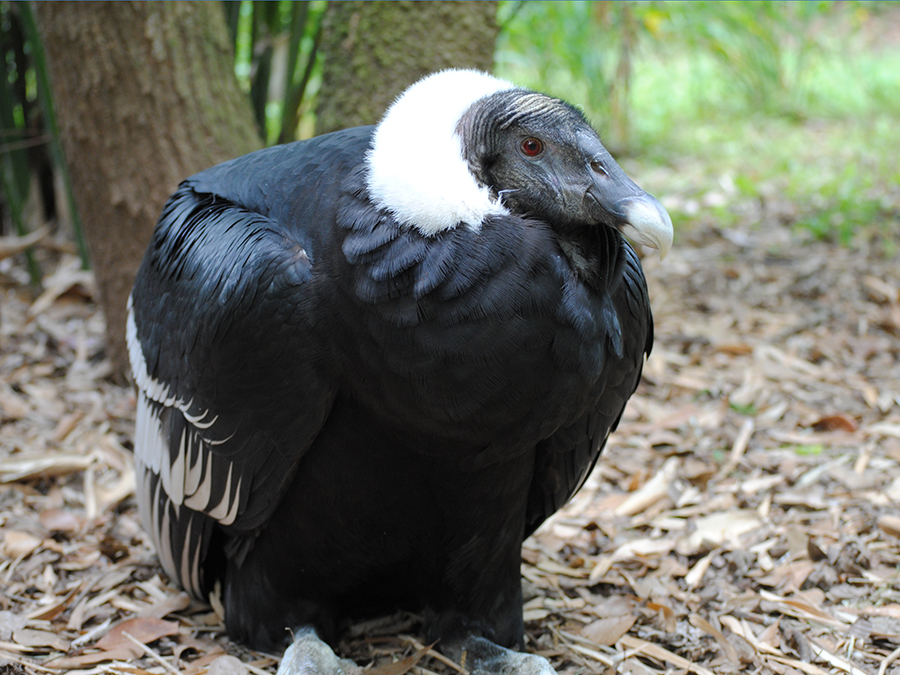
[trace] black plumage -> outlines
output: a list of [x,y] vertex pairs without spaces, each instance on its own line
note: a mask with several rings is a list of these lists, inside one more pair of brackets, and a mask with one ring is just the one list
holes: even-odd
[[[473,635],[520,649],[523,637],[519,568],[521,542],[580,487],[633,392],[652,342],[652,318],[640,261],[619,230],[652,224],[650,240],[665,251],[671,241],[671,224],[659,204],[631,183],[606,153],[579,113],[560,102],[488,79],[497,92],[474,96],[455,128],[466,167],[489,201],[480,222],[427,230],[373,197],[373,127],[356,128],[257,152],[217,166],[184,181],[163,210],[132,293],[127,337],[139,396],[136,454],[140,511],[168,574],[198,596],[221,580],[228,631],[253,646],[270,647],[287,639],[286,629],[312,623],[328,636],[345,614],[407,605],[424,611],[428,635],[452,646]],[[569,147],[588,147],[574,163],[591,174],[587,197],[568,186]],[[514,143],[541,137],[548,164],[538,165]]]

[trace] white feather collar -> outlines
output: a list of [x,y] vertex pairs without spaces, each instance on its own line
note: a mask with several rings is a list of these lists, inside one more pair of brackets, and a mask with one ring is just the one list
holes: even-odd
[[493,93],[515,88],[513,84],[479,71],[454,69],[435,73],[410,86],[389,108],[374,133],[373,146],[367,155],[369,195],[377,207],[389,210],[401,224],[418,229],[423,235],[433,235],[462,223],[476,231],[486,216],[509,213],[501,203],[492,199],[487,188],[478,185],[468,169],[456,130],[459,120],[474,102]]

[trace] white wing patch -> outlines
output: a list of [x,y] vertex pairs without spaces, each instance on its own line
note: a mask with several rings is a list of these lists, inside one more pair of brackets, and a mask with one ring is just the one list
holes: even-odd
[[142,390],[138,395],[138,402],[135,439],[136,494],[140,519],[145,528],[151,536],[161,563],[166,572],[174,578],[178,578],[170,543],[171,539],[168,518],[164,515],[168,512],[167,503],[161,515],[159,512],[161,481],[152,479],[159,476],[159,470],[146,460],[161,457],[166,450],[160,422],[157,416],[149,414],[149,405]]
[[[139,513],[143,526],[150,534],[164,569],[169,576],[180,581],[187,590],[199,597],[201,590],[200,566],[203,546],[203,525],[197,518],[210,517],[225,525],[231,525],[241,510],[242,476],[236,478],[234,463],[210,450],[215,446],[227,442],[228,438],[215,438],[216,416],[210,417],[208,410],[198,414],[189,412],[191,403],[176,398],[167,386],[150,377],[145,363],[129,298],[126,335],[133,374],[138,387],[135,438],[135,466],[138,477],[136,489]],[[167,408],[170,415],[181,415],[185,420],[177,446],[177,452],[172,453],[171,424],[164,428],[163,418]],[[226,476],[224,490],[214,482],[217,476]],[[215,494],[221,497],[214,503]]]
[[132,295],[128,296],[127,307],[126,340],[132,373],[136,383],[141,391],[149,398],[166,406],[176,405],[176,398],[171,395],[167,386],[153,378],[149,374],[141,345],[137,335],[137,330],[133,314]]
[[463,223],[476,231],[486,216],[509,214],[501,202],[492,199],[488,189],[479,185],[469,171],[456,130],[459,120],[474,102],[493,93],[516,88],[513,84],[476,70],[445,70],[422,79],[407,89],[390,107],[374,132],[372,148],[367,156],[368,172],[367,185],[370,196],[378,207],[389,211],[401,224],[418,229],[422,234],[433,235]]
[[[160,413],[141,390],[138,395],[136,427],[135,460],[158,477],[167,496],[176,509],[183,504],[196,511],[200,511],[217,520],[223,525],[231,525],[239,512],[242,477],[235,479],[233,462],[212,453],[209,448],[224,441],[210,441],[203,437],[198,429],[185,425],[180,437],[178,451],[173,457],[170,450],[168,435],[161,426]],[[214,474],[227,474],[223,495],[216,504],[212,503],[212,495],[217,492],[214,485]]]

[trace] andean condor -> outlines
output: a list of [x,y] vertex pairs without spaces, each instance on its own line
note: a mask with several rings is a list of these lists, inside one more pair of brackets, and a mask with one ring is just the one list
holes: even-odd
[[[423,79],[404,92],[376,127],[360,127],[259,151],[208,169],[184,181],[163,210],[132,291],[126,332],[138,395],[135,451],[140,515],[167,574],[199,598],[220,581],[227,629],[232,637],[262,649],[287,643],[290,630],[312,625],[329,640],[346,615],[409,606],[422,612],[427,638],[477,672],[553,673],[546,659],[510,651],[524,647],[519,551],[523,540],[580,488],[637,385],[652,339],[652,318],[641,264],[622,233],[665,254],[672,242],[672,224],[662,205],[625,176],[579,111],[564,102],[476,71],[448,70]],[[291,658],[329,660],[338,673],[337,659],[308,631],[300,631]]]

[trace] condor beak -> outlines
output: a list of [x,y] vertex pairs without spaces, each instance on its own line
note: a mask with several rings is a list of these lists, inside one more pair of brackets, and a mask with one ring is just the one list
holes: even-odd
[[626,236],[638,243],[657,249],[661,260],[665,258],[673,243],[673,226],[670,216],[660,202],[656,198],[644,192],[641,196],[622,199],[617,205],[617,211],[624,213],[624,222],[618,226],[620,231]]
[[630,179],[597,139],[588,137],[581,139],[581,145],[590,147],[590,168],[593,179],[584,196],[586,208],[598,222],[611,224],[635,242],[657,249],[662,260],[671,248],[673,241],[673,226],[670,216],[658,200],[644,191]]

